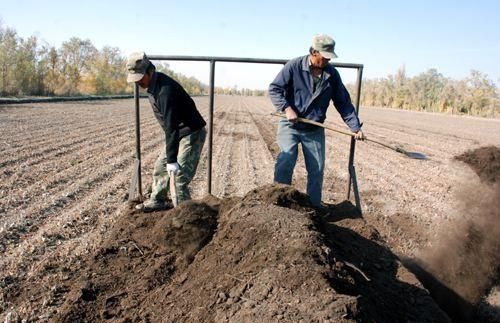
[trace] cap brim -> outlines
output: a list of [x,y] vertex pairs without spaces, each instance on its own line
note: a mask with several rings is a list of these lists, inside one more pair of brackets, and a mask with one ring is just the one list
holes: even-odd
[[331,59],[339,57],[333,52],[320,51],[321,56],[327,59]]
[[143,78],[144,74],[138,73],[129,73],[127,77],[127,82],[130,83],[137,82],[141,80]]

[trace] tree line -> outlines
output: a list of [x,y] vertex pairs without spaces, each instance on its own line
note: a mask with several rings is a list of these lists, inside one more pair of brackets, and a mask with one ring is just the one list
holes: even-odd
[[[85,40],[75,37],[61,44],[60,48],[55,48],[36,36],[32,36],[27,39],[20,37],[14,29],[5,27],[0,24],[0,96],[63,96],[88,95],[130,94],[133,90],[132,86],[126,83],[126,73],[125,66],[126,60],[118,48],[106,46],[102,50],[98,50],[89,39]],[[155,62],[156,69],[167,74],[179,82],[190,95],[207,95],[210,87],[193,77],[189,77],[171,70],[168,64],[161,62]],[[234,87],[215,87],[215,94],[240,95],[265,95],[265,90],[238,89]]]
[[[456,80],[445,77],[434,68],[413,77],[406,76],[405,67],[400,67],[395,75],[389,75],[383,78],[363,80],[361,94],[361,105],[396,108],[410,110],[472,115],[489,117],[500,118],[500,103],[498,87],[485,74],[475,70],[471,71],[469,76],[464,79]],[[353,84],[348,85],[349,92],[355,95],[356,91]]]
[[268,93],[267,92],[266,90],[262,90],[245,88],[240,89],[239,90],[237,86],[232,86],[234,87],[215,87],[214,92],[219,95],[230,95],[251,96],[264,96]]
[[[126,83],[125,59],[118,48],[106,46],[99,51],[89,39],[84,40],[76,37],[64,42],[57,48],[34,36],[24,39],[12,28],[5,27],[0,24],[0,96],[63,96],[88,95],[131,94],[133,89],[131,85]],[[361,104],[365,106],[378,106],[413,110],[496,117],[500,117],[500,103],[498,87],[485,74],[473,70],[467,78],[460,80],[455,80],[445,77],[434,68],[413,77],[407,76],[403,66],[394,75],[375,79],[364,79],[361,94]],[[192,95],[204,95],[208,93],[208,86],[195,78],[182,75],[171,70],[167,63],[156,63],[157,69],[166,73],[178,81]],[[215,94],[258,96],[266,95],[266,90],[239,89],[235,87],[215,87]],[[355,96],[355,86],[351,84],[346,86],[351,94]]]
[[[127,73],[125,67],[126,60],[118,48],[106,46],[99,51],[89,39],[84,40],[76,37],[62,43],[59,49],[50,45],[36,36],[32,36],[26,39],[21,38],[14,29],[0,25],[0,96],[63,96],[86,95],[129,94],[134,90],[132,86],[126,82]],[[207,86],[193,77],[188,77],[170,70],[168,64],[158,62],[157,69],[165,72],[181,83],[191,95],[200,95],[206,93]]]

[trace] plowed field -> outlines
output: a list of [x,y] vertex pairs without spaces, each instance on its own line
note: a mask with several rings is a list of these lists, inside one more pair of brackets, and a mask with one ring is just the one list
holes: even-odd
[[[14,321],[26,318],[43,321],[61,317],[58,309],[63,307],[67,295],[71,295],[76,268],[82,268],[88,259],[102,254],[102,248],[116,232],[113,228],[128,211],[127,196],[134,163],[135,137],[133,100],[53,103],[0,106],[0,289],[0,317]],[[498,216],[498,203],[463,204],[468,191],[483,192],[482,197],[497,193],[496,187],[483,183],[471,168],[454,157],[476,148],[487,146],[500,147],[500,120],[494,120],[372,108],[365,108],[360,113],[366,135],[405,149],[422,153],[430,158],[426,161],[410,159],[403,155],[367,142],[357,143],[355,162],[364,220],[379,234],[378,240],[396,255],[430,260],[429,251],[444,243],[442,238],[469,217],[471,208],[486,208]],[[268,98],[220,96],[215,99],[212,188],[212,194],[219,198],[243,197],[247,192],[272,182],[275,159],[279,150],[276,143],[277,118],[269,115],[273,110]],[[334,133],[327,133],[327,156],[323,200],[331,205],[342,203],[346,195],[349,137]],[[164,136],[146,100],[141,100],[142,179],[145,190],[150,185],[153,164],[164,143]],[[206,194],[207,148],[205,144],[197,174],[192,184],[193,197],[198,200]],[[300,191],[305,191],[306,173],[301,157],[294,173],[294,186]],[[333,106],[328,113],[327,124],[346,129]],[[208,120],[208,97],[194,99],[203,116]],[[499,306],[495,287],[486,301],[494,308]],[[224,312],[211,317],[219,321],[230,320],[231,316]],[[129,247],[143,254],[143,247],[132,242]],[[187,318],[178,313],[173,319]],[[493,248],[498,248],[498,239],[493,242]],[[286,319],[286,313],[278,314],[281,319]],[[219,294],[226,301],[227,295]],[[237,281],[245,278],[231,278]]]

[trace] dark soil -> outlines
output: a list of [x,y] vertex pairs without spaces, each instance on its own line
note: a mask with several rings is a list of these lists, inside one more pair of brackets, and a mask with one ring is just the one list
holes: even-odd
[[500,149],[494,146],[487,146],[472,150],[464,153],[454,158],[465,163],[469,165],[478,175],[482,180],[487,182],[494,183],[498,182],[500,178]]
[[366,223],[348,201],[319,210],[313,209],[307,196],[288,186],[268,185],[250,192],[242,198],[218,199],[210,196],[198,201],[187,202],[172,210],[144,214],[131,210],[113,228],[109,239],[82,266],[78,274],[64,283],[64,301],[52,318],[57,321],[70,322],[106,321],[131,322],[139,321],[150,322],[449,322],[447,315],[442,312],[419,282],[381,242],[377,231]]

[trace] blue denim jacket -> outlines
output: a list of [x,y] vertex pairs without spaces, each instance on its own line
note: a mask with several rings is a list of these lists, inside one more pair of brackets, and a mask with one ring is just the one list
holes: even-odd
[[313,81],[309,66],[309,54],[289,61],[278,74],[273,82],[269,85],[269,95],[273,104],[279,112],[290,106],[296,111],[299,117],[323,123],[326,117],[326,112],[331,99],[344,121],[354,133],[361,129],[361,125],[351,101],[349,94],[344,86],[337,70],[329,63],[323,70],[321,82],[313,94]]

